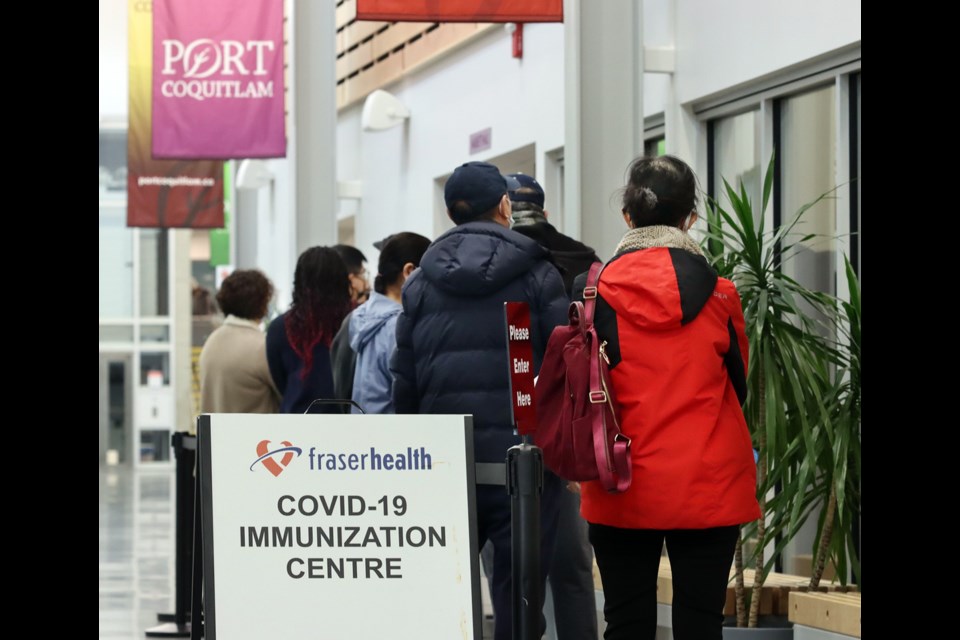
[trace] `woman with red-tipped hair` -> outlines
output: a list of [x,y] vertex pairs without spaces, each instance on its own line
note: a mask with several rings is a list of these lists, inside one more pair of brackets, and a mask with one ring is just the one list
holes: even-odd
[[[267,333],[267,359],[274,382],[282,397],[279,412],[284,413],[304,413],[315,399],[332,399],[334,395],[329,346],[344,317],[353,309],[348,271],[340,255],[333,248],[317,246],[306,250],[299,257],[295,273],[291,308],[271,323]],[[336,412],[335,407],[328,405],[317,405],[311,412]]]

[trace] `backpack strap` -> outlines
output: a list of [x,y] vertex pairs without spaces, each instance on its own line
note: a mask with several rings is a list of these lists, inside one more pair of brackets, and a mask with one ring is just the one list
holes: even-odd
[[586,284],[583,293],[584,306],[583,321],[588,327],[593,325],[595,305],[598,292],[599,279],[604,266],[602,262],[597,261],[591,264],[588,274]]
[[[617,480],[615,492],[620,493],[626,490],[631,485],[632,479],[632,465],[629,453],[630,439],[618,431],[613,444],[613,451],[614,465],[617,476]],[[608,488],[609,492],[614,490]]]
[[[589,399],[593,407],[594,419],[592,420],[594,452],[598,464],[599,478],[603,487],[609,492],[623,493],[630,485],[632,480],[632,464],[630,458],[630,439],[623,435],[616,423],[616,414],[612,398],[602,371],[599,351],[598,347],[590,349],[590,390]],[[611,443],[607,423],[609,407],[609,416],[614,422],[613,426],[615,434]],[[592,325],[588,330],[595,345],[598,338]]]
[[[595,414],[600,418],[593,420],[593,438],[595,458],[598,462],[601,483],[608,492],[623,492],[630,486],[632,478],[632,466],[629,454],[630,440],[620,432],[619,425],[613,424],[616,433],[611,444],[608,439],[607,412],[603,406],[595,406]],[[590,402],[595,405],[608,405],[610,416],[616,416],[613,401],[601,368],[599,340],[593,323],[600,276],[604,266],[602,262],[594,262],[590,268],[583,294],[584,301],[580,322],[581,329],[591,342],[590,357]]]

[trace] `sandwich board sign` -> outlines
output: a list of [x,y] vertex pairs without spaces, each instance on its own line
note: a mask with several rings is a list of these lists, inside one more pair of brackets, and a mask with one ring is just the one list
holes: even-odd
[[475,474],[471,416],[209,414],[199,416],[199,473],[203,545],[204,629],[206,639],[283,638],[480,638],[479,552],[475,524]]

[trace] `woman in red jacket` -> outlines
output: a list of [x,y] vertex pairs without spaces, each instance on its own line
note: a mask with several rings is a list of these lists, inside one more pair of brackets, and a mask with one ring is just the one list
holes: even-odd
[[631,439],[632,485],[624,494],[608,494],[596,480],[582,486],[582,514],[590,524],[589,532],[604,587],[606,628],[605,638],[654,638],[656,631],[656,592],[659,563],[664,542],[671,562],[673,581],[673,635],[676,640],[721,638],[725,595],[740,524],[759,518],[753,448],[741,406],[745,398],[748,349],[740,300],[733,283],[717,276],[687,232],[696,220],[697,180],[689,166],[672,156],[634,160],[623,195],[623,216],[628,230],[601,275],[595,321],[600,340],[606,340],[615,395],[621,408],[623,433]]

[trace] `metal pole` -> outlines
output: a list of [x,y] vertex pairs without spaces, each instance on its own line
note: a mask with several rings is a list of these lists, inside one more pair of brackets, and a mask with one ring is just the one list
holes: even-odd
[[543,486],[543,466],[541,449],[529,444],[529,437],[524,435],[524,442],[509,449],[507,456],[507,476],[508,488],[511,498],[512,536],[512,568],[513,640],[535,640],[541,637],[541,612],[542,606],[540,552],[540,498]]

